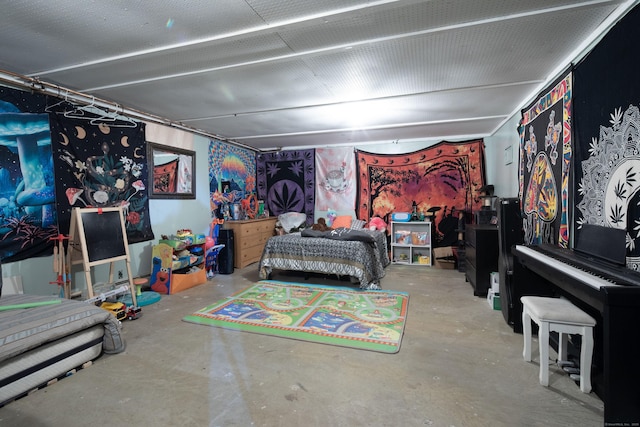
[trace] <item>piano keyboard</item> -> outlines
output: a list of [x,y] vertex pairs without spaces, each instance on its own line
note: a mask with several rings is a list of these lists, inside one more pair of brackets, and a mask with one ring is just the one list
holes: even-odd
[[516,245],[515,250],[519,253],[539,261],[553,269],[561,271],[562,273],[571,277],[593,288],[598,290],[602,287],[621,286],[611,281],[575,267],[560,260],[544,254],[538,250],[535,250],[531,247],[520,245]]

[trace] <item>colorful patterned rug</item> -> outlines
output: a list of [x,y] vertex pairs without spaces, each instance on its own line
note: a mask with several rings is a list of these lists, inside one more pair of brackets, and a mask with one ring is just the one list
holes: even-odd
[[185,317],[183,321],[218,327],[313,342],[395,354],[399,351],[407,314],[409,293],[382,290],[376,291],[365,291],[347,288],[319,285],[310,285],[270,280],[263,280],[248,288]]

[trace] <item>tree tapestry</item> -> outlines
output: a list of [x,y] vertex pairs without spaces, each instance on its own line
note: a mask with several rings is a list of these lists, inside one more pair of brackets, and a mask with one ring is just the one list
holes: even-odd
[[468,214],[481,208],[480,190],[485,184],[484,161],[484,144],[482,139],[462,142],[441,142],[433,146],[412,153],[395,155],[366,153],[361,151],[356,152],[359,190],[357,213],[358,218],[367,221],[375,215],[389,221],[389,214],[396,212],[411,212],[413,201],[417,203],[417,211],[432,219],[436,226],[435,242],[446,246],[455,242],[442,242],[443,236],[450,235],[449,231],[457,226],[458,211],[463,211]]
[[264,200],[271,215],[277,216],[283,213],[292,212],[306,213],[307,217],[307,224],[311,225],[314,221],[315,191],[315,150],[295,150],[261,154],[256,157],[258,178],[257,183],[258,198]]

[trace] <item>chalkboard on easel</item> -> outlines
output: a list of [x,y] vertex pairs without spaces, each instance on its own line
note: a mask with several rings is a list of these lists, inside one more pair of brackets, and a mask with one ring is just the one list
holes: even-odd
[[97,212],[80,211],[81,220],[84,234],[87,245],[88,259],[90,263],[94,263],[104,260],[109,260],[127,255],[127,246],[125,243],[126,234],[123,233],[120,214],[119,210],[113,210],[107,211],[103,210],[101,214]]
[[119,207],[110,207],[108,208],[73,208],[71,218],[69,239],[73,255],[81,254],[81,259],[74,259],[78,256],[71,257],[71,264],[83,263],[89,297],[93,297],[93,289],[90,271],[91,267],[103,264],[110,263],[109,276],[109,283],[113,282],[113,274],[114,262],[125,260],[129,284],[134,304],[136,306],[135,289],[131,272],[127,238],[123,210]]

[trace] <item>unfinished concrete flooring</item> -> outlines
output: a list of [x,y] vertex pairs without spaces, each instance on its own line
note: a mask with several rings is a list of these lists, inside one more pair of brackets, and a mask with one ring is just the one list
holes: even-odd
[[[603,425],[603,402],[594,394],[584,394],[570,378],[553,364],[550,369],[550,387],[542,387],[538,381],[537,350],[532,364],[522,359],[523,337],[505,324],[501,312],[492,310],[484,298],[475,297],[462,272],[415,266],[389,266],[381,287],[410,293],[409,311],[401,348],[398,354],[385,354],[233,331],[182,322],[180,318],[258,281],[257,263],[228,275],[218,275],[207,283],[174,295],[163,296],[160,302],[143,308],[142,318],[122,323],[128,348],[122,354],[101,356],[90,366],[54,384],[0,408],[0,426],[79,426],[104,425],[151,426],[595,426]],[[350,282],[316,275],[307,280],[298,273],[277,272],[272,279],[296,282],[351,286]]]

